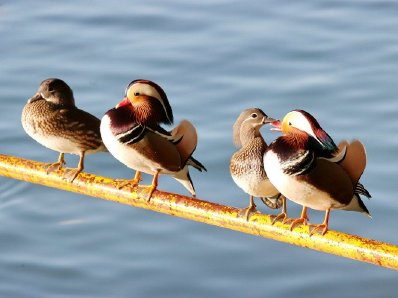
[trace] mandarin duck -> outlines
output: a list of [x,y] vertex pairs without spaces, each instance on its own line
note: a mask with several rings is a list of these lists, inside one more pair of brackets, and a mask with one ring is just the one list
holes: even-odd
[[47,174],[55,170],[60,170],[65,163],[64,158],[65,153],[80,155],[79,163],[77,168],[66,172],[64,177],[71,183],[84,168],[84,159],[85,155],[101,151],[107,151],[101,139],[100,130],[100,120],[94,116],[76,107],[72,89],[62,80],[55,78],[50,78],[42,81],[35,95],[29,99],[23,109],[21,119],[22,125],[26,133],[36,141],[46,147],[60,153],[57,162],[50,164],[47,168]]
[[331,209],[338,209],[361,212],[370,217],[370,214],[359,195],[363,195],[370,198],[370,194],[359,181],[366,166],[366,153],[364,145],[358,139],[350,143],[344,141],[337,147],[332,139],[321,127],[316,119],[310,114],[302,110],[293,110],[286,115],[282,122],[278,121],[273,122],[274,130],[281,131],[283,135],[272,142],[264,155],[264,163],[266,172],[270,180],[281,193],[291,200],[303,206],[300,218],[293,220],[290,227],[291,231],[297,223],[308,224],[307,208],[325,211],[325,217],[323,223],[310,225],[310,236],[319,230],[323,236],[328,230],[329,214]]
[[195,190],[187,166],[192,166],[200,171],[206,171],[205,167],[192,156],[197,146],[197,135],[195,127],[188,121],[184,120],[171,131],[164,130],[159,124],[173,124],[172,110],[165,92],[160,86],[149,80],[138,79],[133,81],[127,86],[123,100],[104,115],[101,121],[101,134],[105,144],[111,154],[122,163],[136,171],[134,179],[129,182],[136,187],[141,180],[141,172],[153,175],[152,183],[148,187],[147,201],[149,201],[158,184],[158,174],[170,175],[178,181],[195,197]]
[[243,111],[239,116],[233,126],[233,141],[239,150],[232,155],[230,162],[230,173],[235,183],[245,192],[250,195],[250,202],[247,208],[242,209],[245,215],[247,221],[251,213],[256,211],[256,206],[254,202],[254,197],[258,197],[269,207],[273,209],[278,209],[282,204],[282,199],[279,192],[269,180],[265,172],[263,162],[263,158],[267,145],[260,132],[262,126],[276,120],[269,117],[259,108],[250,108]]

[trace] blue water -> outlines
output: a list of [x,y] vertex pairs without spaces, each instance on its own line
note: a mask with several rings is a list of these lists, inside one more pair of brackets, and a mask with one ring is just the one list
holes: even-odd
[[[199,142],[195,156],[208,167],[208,173],[191,172],[200,198],[239,207],[248,205],[248,197],[233,183],[228,170],[229,158],[235,149],[232,143],[231,127],[240,111],[256,105],[277,119],[294,108],[304,109],[315,115],[322,125],[335,140],[359,138],[367,145],[368,165],[362,181],[374,197],[366,203],[373,216],[372,220],[356,213],[332,211],[329,228],[391,243],[398,244],[397,228],[398,108],[398,2],[390,1],[222,1],[61,1],[35,1],[3,0],[0,5],[0,153],[47,162],[56,160],[57,154],[42,147],[27,136],[20,125],[20,110],[44,78],[61,77],[73,88],[77,105],[99,117],[121,100],[126,85],[133,79],[146,78],[158,82],[167,92],[177,122],[185,118],[190,119],[198,128]],[[391,270],[269,240],[127,206],[0,177],[0,297],[331,297],[397,297],[397,274]],[[133,173],[106,153],[86,158],[86,171],[117,178],[130,178]],[[159,189],[188,194],[182,186],[169,177],[161,177]],[[261,132],[269,142],[278,135],[264,128]],[[320,222],[324,215],[316,211],[309,213],[313,222]],[[298,216],[301,207],[289,203],[289,214]],[[77,164],[77,156],[67,156],[69,165]],[[261,206],[263,212],[273,212]]]

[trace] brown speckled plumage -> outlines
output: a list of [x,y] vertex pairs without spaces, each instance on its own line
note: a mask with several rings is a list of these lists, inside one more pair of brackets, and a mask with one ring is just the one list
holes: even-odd
[[267,206],[271,208],[278,208],[282,205],[282,200],[279,196],[279,192],[269,181],[265,172],[263,162],[263,156],[267,148],[267,145],[260,133],[260,128],[265,124],[274,120],[266,115],[261,109],[255,108],[251,108],[243,111],[236,121],[233,127],[233,135],[234,143],[241,148],[232,155],[230,162],[230,172],[233,179],[237,185],[250,195],[250,203],[249,207],[245,208],[247,219],[251,211],[255,211],[255,206],[253,202],[253,197],[260,197]]
[[[35,95],[29,99],[22,112],[21,122],[28,135],[44,146],[53,150],[60,152],[60,160],[53,165],[58,165],[58,168],[62,167],[63,159],[63,153],[69,153],[79,155],[81,159],[79,164],[79,168],[83,168],[83,161],[84,155],[100,151],[107,151],[101,139],[100,128],[100,120],[94,116],[76,107],[72,90],[63,80],[52,78],[43,81]],[[77,174],[76,174],[70,178],[71,182]]]
[[[34,134],[41,134],[45,136],[55,136],[67,139],[74,143],[78,146],[80,151],[87,151],[96,150],[103,145],[101,140],[99,127],[100,125],[100,120],[94,116],[76,107],[68,107],[64,108],[50,102],[43,100],[39,100],[27,104],[24,108],[22,114],[22,120],[23,126]],[[72,152],[63,152],[67,154]]]
[[268,179],[264,170],[262,158],[267,147],[267,145],[261,136],[255,137],[239,150],[233,154],[230,163],[230,170],[232,175],[239,177],[243,175],[247,175],[249,173],[255,174],[258,180]]

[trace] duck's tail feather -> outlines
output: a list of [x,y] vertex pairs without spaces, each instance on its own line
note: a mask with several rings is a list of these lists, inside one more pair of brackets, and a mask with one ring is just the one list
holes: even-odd
[[204,165],[197,160],[193,157],[192,156],[188,159],[187,164],[188,165],[193,166],[193,167],[201,172],[203,171],[207,171],[207,170]]
[[344,210],[360,212],[366,215],[371,218],[371,216],[369,211],[361,199],[359,195],[360,194],[355,193],[350,203],[346,206],[340,209]]
[[187,166],[186,166],[173,177],[179,182],[190,192],[193,197],[197,196],[196,195],[195,189],[191,178]]
[[354,192],[360,195],[362,195],[368,198],[371,198],[371,194],[368,191],[364,186],[362,183],[358,182],[355,188]]

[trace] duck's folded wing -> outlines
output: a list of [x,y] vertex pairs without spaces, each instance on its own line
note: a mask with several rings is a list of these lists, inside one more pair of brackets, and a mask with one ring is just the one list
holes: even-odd
[[347,147],[345,158],[339,163],[344,169],[350,177],[353,183],[353,185],[357,185],[360,178],[365,169],[366,165],[366,152],[365,147],[362,142],[358,140],[354,140],[350,143],[344,141],[338,145]]
[[56,116],[56,121],[59,123],[64,123],[63,131],[65,136],[71,135],[80,134],[84,135],[84,139],[88,146],[95,148],[101,145],[102,141],[100,131],[100,120],[94,116],[89,113],[79,109],[61,109]]
[[152,130],[147,129],[145,132],[143,137],[139,144],[137,144],[136,149],[149,160],[158,165],[158,169],[162,170],[162,169],[174,172],[178,171],[182,169],[184,165],[182,162],[180,154],[175,144],[168,138],[159,133],[157,133]]
[[197,145],[197,135],[195,127],[187,120],[183,120],[171,131],[171,135],[176,142],[175,145],[181,157],[182,164],[185,165],[188,160],[192,154],[195,150]]
[[315,190],[322,191],[319,193],[326,193],[339,204],[346,205],[351,201],[354,194],[354,188],[352,182],[350,178],[345,172],[345,171],[339,164],[331,162],[326,159],[318,159],[315,167],[306,175],[300,175],[296,178],[312,186],[312,189]]
[[170,132],[165,131],[160,129],[154,130],[151,129],[151,131],[159,135],[173,143],[176,147],[180,155],[181,159],[181,164],[184,165],[186,164],[194,167],[200,171],[208,171],[199,161],[192,157],[192,155],[196,148],[197,144],[197,135],[195,127],[187,120],[183,120]]
[[75,130],[89,130],[94,132],[100,135],[100,120],[96,117],[89,113],[79,109],[62,109],[57,112],[56,116],[56,120],[63,121],[60,123],[68,123],[66,129]]

